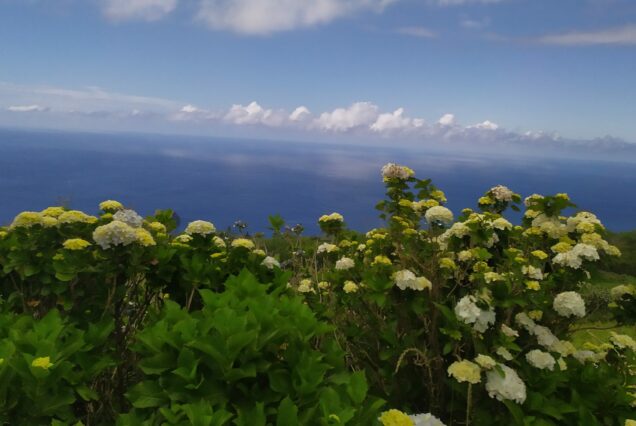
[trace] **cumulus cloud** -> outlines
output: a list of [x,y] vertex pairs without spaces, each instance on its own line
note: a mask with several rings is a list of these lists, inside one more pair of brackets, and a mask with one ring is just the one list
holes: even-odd
[[357,102],[346,108],[337,108],[330,112],[324,112],[313,122],[318,129],[340,132],[344,132],[362,126],[368,126],[375,122],[379,115],[379,107],[369,102]]
[[228,30],[238,33],[252,35],[260,35],[329,23],[334,20],[363,11],[370,11],[381,12],[386,6],[398,0],[305,0],[301,1],[291,0],[201,0],[198,12],[197,18],[213,30]]
[[553,45],[575,46],[596,45],[636,45],[636,25],[629,25],[621,27],[605,29],[596,31],[580,32],[571,32],[559,34],[547,35],[540,37],[536,39],[539,43]]
[[444,114],[438,121],[438,124],[442,126],[452,126],[455,122],[455,117],[453,114],[447,113],[448,114]]
[[224,117],[224,121],[238,125],[249,124],[260,124],[272,127],[278,127],[283,125],[286,123],[288,116],[283,110],[264,109],[261,105],[254,101],[245,106],[238,104],[233,105]]
[[419,26],[413,26],[411,27],[402,27],[397,29],[396,32],[400,34],[423,38],[434,38],[437,36],[435,32],[425,27]]
[[35,105],[14,105],[7,107],[7,110],[13,112],[41,112],[48,111],[48,108],[37,105],[33,104]]
[[423,119],[413,119],[404,116],[404,108],[399,108],[392,113],[384,113],[379,115],[374,123],[370,126],[370,130],[381,133],[389,132],[388,133],[413,130],[422,127],[425,123]]
[[487,121],[470,126],[468,127],[482,130],[496,130],[500,127],[496,123],[486,120]]
[[310,117],[311,113],[309,109],[304,106],[298,106],[289,116],[289,120],[290,120],[294,122],[299,122],[304,121]]
[[179,0],[103,0],[102,9],[105,16],[114,21],[138,20],[151,21],[155,21],[161,19],[175,10]]

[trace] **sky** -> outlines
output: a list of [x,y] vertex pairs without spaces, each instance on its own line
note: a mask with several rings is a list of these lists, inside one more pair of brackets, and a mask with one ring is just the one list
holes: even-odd
[[92,131],[122,131],[340,141],[376,139],[392,143],[396,141],[469,141],[518,144],[524,146],[571,144],[612,149],[636,142],[636,0],[0,0],[0,126]]

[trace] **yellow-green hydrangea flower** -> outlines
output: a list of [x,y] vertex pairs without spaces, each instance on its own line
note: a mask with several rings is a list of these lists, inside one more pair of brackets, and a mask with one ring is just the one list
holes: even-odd
[[254,248],[255,246],[253,242],[251,240],[243,238],[238,238],[234,240],[233,240],[231,244],[231,247],[235,248],[239,248],[239,247],[248,249],[250,250]]
[[110,212],[112,212],[124,209],[124,205],[119,202],[114,200],[105,200],[99,204],[99,209],[103,211]]
[[497,365],[497,362],[491,357],[487,355],[480,354],[475,358],[475,362],[482,368],[486,370],[489,370],[493,368]]
[[481,370],[479,365],[467,360],[463,360],[461,361],[457,361],[453,363],[448,367],[447,371],[449,375],[453,377],[459,382],[467,382],[473,384],[478,384],[481,380]]
[[40,368],[48,370],[48,369],[54,365],[54,364],[50,362],[50,358],[51,357],[47,356],[45,357],[41,357],[35,358],[32,362],[32,367]]
[[40,212],[44,216],[48,216],[53,218],[57,218],[65,212],[65,208],[57,206],[53,206],[45,209]]
[[68,250],[76,251],[77,250],[82,250],[90,246],[92,244],[91,243],[83,239],[79,238],[74,238],[72,239],[68,239],[63,243],[63,247]]
[[544,251],[540,250],[535,250],[531,252],[531,255],[541,260],[545,260],[548,256]]
[[431,192],[431,197],[437,201],[441,202],[443,203],[447,201],[447,199],[443,191],[439,190],[436,190]]
[[298,292],[303,293],[315,292],[311,279],[307,278],[306,279],[302,279],[299,283],[297,290]]
[[376,255],[371,265],[374,266],[388,266],[392,265],[392,263],[390,259],[386,256],[382,255]]
[[344,293],[354,293],[358,291],[359,287],[356,283],[350,280],[346,280],[343,286]]
[[138,228],[135,230],[137,238],[137,242],[141,245],[145,247],[152,246],[156,245],[156,243],[150,232],[142,228]]
[[152,231],[158,233],[166,233],[167,229],[165,225],[160,222],[156,221],[155,221],[148,223],[148,228]]
[[211,222],[200,220],[195,220],[197,221],[190,222],[185,229],[185,234],[192,235],[196,234],[204,236],[214,233],[216,230],[215,226]]
[[541,286],[539,282],[535,280],[529,280],[525,282],[525,284],[527,289],[537,291],[541,289]]
[[80,211],[76,210],[69,210],[71,211],[66,211],[59,216],[58,220],[60,224],[83,223],[91,224],[97,222],[97,218]]
[[528,317],[536,321],[540,321],[542,319],[543,315],[543,311],[539,310],[532,310],[527,313]]
[[331,222],[329,221],[338,222],[344,222],[344,217],[340,214],[335,212],[328,215],[323,215],[317,220],[320,222]]
[[10,226],[10,229],[19,228],[29,228],[35,225],[41,225],[42,221],[42,215],[38,212],[26,211],[18,214],[14,219]]
[[3,230],[0,230],[0,239],[1,239],[5,238],[8,234],[9,233]]
[[185,244],[186,244],[192,241],[192,236],[185,234],[181,234],[174,238],[174,241],[178,243]]
[[480,205],[489,205],[494,204],[494,200],[491,198],[487,196],[483,196],[479,198],[478,203]]
[[382,413],[378,420],[380,421],[383,426],[414,426],[415,424],[411,418],[407,414],[395,409],[391,409]]

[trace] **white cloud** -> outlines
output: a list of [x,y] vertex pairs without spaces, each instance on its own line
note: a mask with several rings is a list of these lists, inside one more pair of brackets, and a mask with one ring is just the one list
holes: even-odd
[[304,106],[299,106],[289,115],[289,119],[294,122],[304,121],[305,120],[311,116],[311,113],[309,109]]
[[377,120],[379,114],[377,106],[369,102],[357,102],[346,108],[338,108],[330,112],[323,112],[314,123],[317,128],[330,131],[343,132],[362,126],[369,126]]
[[380,133],[389,133],[399,131],[408,131],[422,127],[425,123],[423,119],[413,119],[404,116],[404,108],[399,108],[392,113],[384,113],[379,115],[374,123],[370,126],[370,130]]
[[492,131],[499,129],[499,125],[495,123],[488,120],[485,121],[468,127],[471,128],[483,130],[494,130]]
[[472,3],[491,4],[503,2],[508,0],[431,0],[435,3],[441,6],[455,6],[467,4]]
[[455,117],[453,114],[448,113],[444,115],[438,120],[438,124],[442,126],[451,126],[456,123],[455,122]]
[[256,102],[254,101],[246,106],[238,104],[233,105],[224,117],[224,120],[231,123],[239,125],[248,124],[262,124],[267,126],[276,127],[282,126],[286,122],[287,114],[282,111],[275,111],[271,109],[265,109]]
[[196,113],[201,111],[200,109],[190,104],[188,104],[181,108],[180,112],[188,114]]
[[209,27],[216,30],[229,30],[237,33],[253,35],[260,35],[329,23],[334,20],[363,11],[371,11],[380,12],[388,5],[399,0],[201,0],[197,17]]
[[546,35],[535,40],[544,44],[571,46],[582,45],[636,45],[636,25],[629,25],[622,27],[605,29],[597,31],[583,32],[572,32],[560,34]]
[[155,21],[161,19],[175,10],[177,6],[178,0],[103,0],[102,10],[106,17],[114,21],[138,20],[151,21]]
[[437,36],[436,33],[429,29],[421,26],[416,26],[412,27],[402,27],[397,29],[396,32],[400,34],[406,35],[423,38],[434,38]]
[[478,30],[483,29],[489,26],[491,22],[490,18],[486,17],[485,18],[479,19],[463,18],[460,22],[461,27],[472,30]]
[[48,108],[40,106],[41,105],[13,105],[8,107],[7,106],[7,110],[13,112],[41,112],[48,111]]

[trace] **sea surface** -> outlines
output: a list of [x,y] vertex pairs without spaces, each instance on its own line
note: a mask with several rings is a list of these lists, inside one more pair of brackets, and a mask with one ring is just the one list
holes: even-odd
[[279,214],[290,224],[303,224],[309,233],[317,233],[316,220],[320,215],[337,211],[344,215],[347,223],[353,229],[364,231],[381,224],[374,206],[385,194],[379,168],[389,161],[411,166],[421,178],[429,178],[446,193],[449,200],[448,207],[457,213],[464,207],[476,207],[476,199],[494,185],[503,184],[525,196],[535,193],[546,194],[567,192],[580,209],[595,212],[607,227],[615,232],[636,229],[636,164],[616,161],[577,160],[435,152],[414,147],[406,148],[337,144],[326,144],[172,136],[73,133],[8,130],[0,130],[0,224],[8,224],[17,213],[62,204],[94,214],[100,201],[113,198],[147,216],[157,209],[171,208],[178,213],[183,223],[197,219],[211,220],[218,228],[225,229],[238,219],[246,222],[251,232],[266,231],[268,214]]

